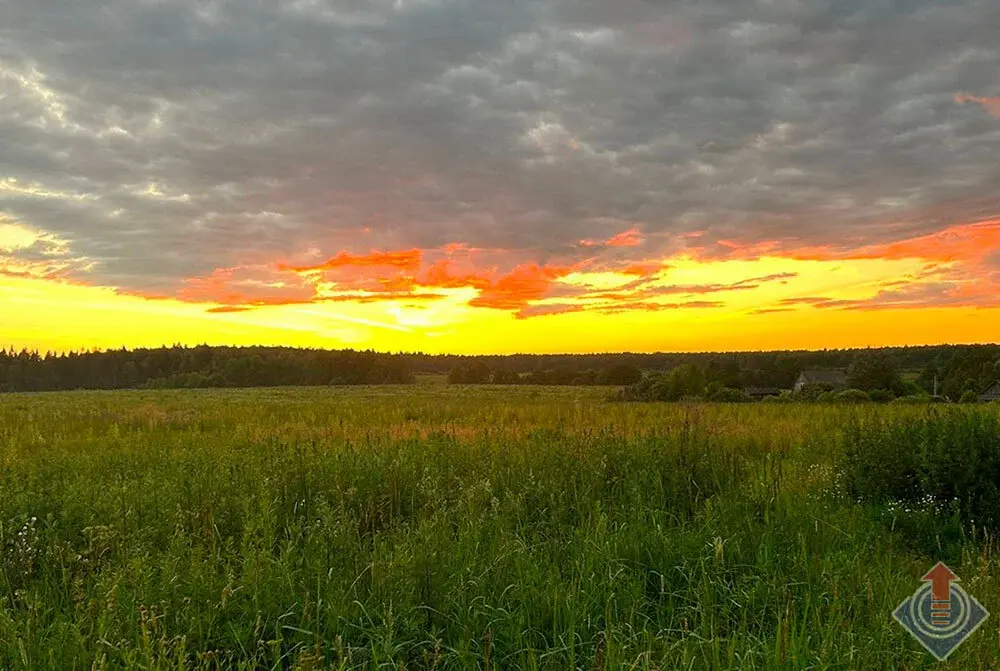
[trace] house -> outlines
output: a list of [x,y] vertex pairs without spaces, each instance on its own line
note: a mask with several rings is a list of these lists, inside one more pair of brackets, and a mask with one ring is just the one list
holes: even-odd
[[794,386],[794,391],[799,392],[807,385],[822,385],[827,386],[836,391],[846,390],[847,386],[847,376],[845,372],[836,370],[807,370],[801,372]]
[[768,396],[779,396],[782,390],[780,388],[772,387],[746,387],[744,390],[747,395],[756,400],[759,400]]
[[1000,381],[996,381],[987,388],[983,393],[979,395],[979,402],[991,402],[1000,400]]

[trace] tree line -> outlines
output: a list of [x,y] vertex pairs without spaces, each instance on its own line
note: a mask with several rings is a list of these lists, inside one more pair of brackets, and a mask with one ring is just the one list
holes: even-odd
[[[1000,380],[1000,345],[942,346],[839,350],[718,353],[555,355],[525,355],[478,357],[437,357],[452,364],[448,371],[448,381],[454,383],[533,384],[609,384],[632,388],[631,394],[668,400],[693,397],[736,400],[732,391],[758,387],[791,390],[802,371],[812,369],[845,371],[849,388],[875,394],[875,398],[930,395],[956,400],[978,394],[994,381]],[[436,358],[414,360],[415,370],[430,370]],[[829,390],[819,385],[804,390],[805,397],[816,397]]]
[[399,384],[412,382],[414,378],[407,359],[394,355],[368,351],[249,347],[174,346],[155,349],[120,350],[41,355],[37,352],[0,350],[0,391],[33,391],[83,389],[237,387],[311,385]]
[[[1000,379],[1000,348],[990,347],[972,348],[940,348],[920,368],[903,370],[898,361],[906,358],[895,356],[889,349],[870,349],[855,351],[845,371],[846,388],[840,389],[829,383],[810,383],[793,391],[789,385],[776,385],[769,400],[796,400],[842,402],[885,402],[898,399],[910,401],[939,400],[974,402],[988,385]],[[723,402],[748,402],[754,399],[746,390],[761,377],[750,371],[709,364],[706,368],[695,363],[684,363],[668,371],[650,371],[638,381],[621,389],[616,397],[620,400],[649,400],[672,401],[694,398]]]
[[41,354],[37,351],[0,349],[0,391],[25,391],[154,387],[219,387],[411,383],[415,374],[445,375],[450,383],[461,384],[628,385],[661,383],[658,389],[667,396],[706,396],[711,391],[757,387],[791,388],[803,369],[854,370],[852,385],[867,391],[884,390],[896,396],[934,392],[954,400],[970,393],[978,393],[1000,378],[1000,345],[953,345],[843,350],[700,353],[523,354],[471,356],[276,347],[176,346],[163,348]]

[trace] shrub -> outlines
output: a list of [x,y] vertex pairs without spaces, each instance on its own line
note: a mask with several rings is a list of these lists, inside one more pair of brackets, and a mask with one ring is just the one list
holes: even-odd
[[728,403],[742,403],[753,402],[753,399],[743,390],[726,387],[713,390],[707,398],[710,402]]
[[895,395],[890,391],[882,389],[876,389],[869,392],[870,400],[879,403],[887,403],[891,401],[895,398]]
[[617,400],[630,401],[699,401],[703,399],[699,395],[704,389],[703,381],[700,377],[700,369],[690,365],[682,365],[667,373],[654,372],[644,377],[639,381],[623,388],[613,397]]
[[825,392],[833,391],[834,387],[826,383],[810,383],[805,385],[799,390],[793,393],[797,399],[811,401],[819,400],[819,397]]
[[903,396],[893,399],[892,404],[928,404],[934,402],[934,398],[932,396],[925,394],[920,394],[918,395],[911,395]]
[[867,403],[873,400],[871,396],[863,390],[857,389],[848,389],[835,395],[835,401],[839,403]]
[[822,403],[831,403],[837,401],[837,393],[832,391],[825,391],[815,396],[815,401]]
[[907,417],[886,422],[878,419],[858,420],[848,426],[844,433],[845,447],[840,470],[848,492],[853,498],[878,503],[931,504],[955,508],[964,522],[974,521],[979,525],[1000,525],[1000,449],[1000,417],[993,413],[948,411],[941,409],[929,410],[922,418]]
[[670,390],[665,377],[662,373],[651,373],[640,380],[619,389],[612,398],[619,401],[634,401],[645,402],[661,400],[677,400],[669,397]]
[[962,403],[974,403],[978,402],[978,394],[971,390],[967,390],[961,395],[959,402]]

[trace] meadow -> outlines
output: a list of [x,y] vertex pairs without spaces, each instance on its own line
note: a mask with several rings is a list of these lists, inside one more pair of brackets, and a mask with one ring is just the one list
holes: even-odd
[[890,405],[609,403],[609,389],[427,385],[226,390],[80,392],[0,395],[0,669],[862,669],[995,668],[1000,654],[1000,615],[994,616],[944,664],[939,664],[893,621],[891,613],[936,561],[945,560],[987,609],[1000,614],[1000,569],[992,516],[998,501],[990,481],[999,450],[996,407],[918,407]]

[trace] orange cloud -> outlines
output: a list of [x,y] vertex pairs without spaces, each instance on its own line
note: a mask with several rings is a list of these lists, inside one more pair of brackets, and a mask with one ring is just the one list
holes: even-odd
[[584,247],[596,247],[600,246],[615,247],[631,247],[641,245],[645,240],[643,235],[637,228],[633,228],[620,233],[602,242],[589,239],[580,240],[578,244]]
[[[420,261],[443,250],[389,251],[358,255],[342,252],[325,263],[313,265],[251,265],[217,269],[208,275],[189,279],[175,297],[184,302],[216,304],[214,312],[237,312],[240,308],[334,302],[372,303],[379,301],[428,301],[446,298],[448,289],[474,289],[478,293],[465,304],[470,307],[515,311],[518,318],[548,314],[582,311],[609,313],[633,309],[646,311],[715,305],[708,302],[656,303],[656,297],[687,294],[689,298],[708,293],[756,289],[763,283],[795,277],[795,273],[774,273],[727,283],[686,283],[658,286],[652,284],[659,271],[671,267],[662,261],[634,263],[617,270],[613,264],[595,269],[590,259],[571,265],[521,263],[502,275],[494,268],[484,271],[476,271],[468,249],[450,245],[447,256],[421,268]],[[599,273],[616,273],[637,278],[611,290],[596,291],[574,282],[558,282],[562,278],[586,269]],[[567,302],[560,305],[532,305],[536,300],[562,298]]]
[[457,288],[472,287],[480,289],[484,289],[490,286],[489,278],[470,272],[457,272],[453,270],[454,262],[449,259],[441,259],[426,269],[417,276],[416,283],[422,286],[440,288]]
[[316,296],[315,288],[300,277],[287,273],[278,274],[272,269],[266,266],[237,266],[228,268],[219,268],[206,276],[189,278],[177,293],[176,298],[184,302],[199,303],[215,303],[230,306],[251,306],[274,305],[309,302]]
[[[443,258],[421,269],[425,256],[421,250],[387,251],[358,255],[343,251],[323,263],[312,265],[279,264],[220,268],[205,276],[189,278],[175,297],[184,302],[218,304],[214,312],[235,312],[242,308],[282,305],[332,302],[423,301],[443,299],[446,295],[433,290],[473,288],[480,294],[469,302],[469,306],[508,310],[518,310],[531,301],[545,297],[557,279],[579,268],[520,263],[507,273],[495,278],[493,269],[486,273],[475,271],[469,259]],[[450,255],[471,250],[458,245],[451,245],[446,249]],[[421,287],[430,291],[416,292]]]
[[965,93],[957,93],[954,97],[955,102],[959,104],[964,104],[968,102],[976,103],[982,105],[989,113],[995,117],[1000,118],[1000,97],[984,97],[976,96]]
[[648,277],[669,267],[662,262],[649,262],[647,263],[638,263],[627,266],[619,271],[621,274],[639,277]]
[[[980,261],[1000,247],[1000,218],[978,222],[954,225],[934,233],[888,243],[879,243],[848,249],[831,246],[812,246],[790,247],[776,240],[749,242],[733,240],[720,240],[715,244],[729,251],[720,256],[726,259],[753,259],[768,256],[797,260],[816,261],[870,259],[883,259],[892,260],[915,259],[947,263],[958,261]],[[697,256],[703,260],[713,260],[719,256],[702,253]]]
[[342,251],[321,264],[309,266],[292,266],[285,264],[278,264],[279,269],[301,273],[330,270],[348,267],[379,267],[394,268],[399,270],[416,272],[420,267],[422,259],[422,250],[414,249],[399,251],[375,252],[365,255],[357,255]]
[[627,247],[638,246],[644,242],[644,237],[639,230],[634,228],[618,234],[607,240],[605,244],[612,247]]
[[939,232],[919,237],[883,245],[876,245],[862,248],[855,253],[846,253],[845,258],[875,258],[896,259],[917,258],[943,262],[964,261],[978,261],[1000,248],[1000,219],[982,222],[953,226]]
[[[433,301],[458,296],[467,307],[512,311],[518,319],[574,312],[611,313],[721,307],[721,301],[693,300],[709,294],[732,292],[747,293],[769,284],[773,303],[746,307],[780,310],[814,307],[845,309],[939,305],[983,305],[997,302],[987,296],[1000,281],[986,272],[988,255],[1000,248],[1000,219],[953,226],[937,233],[852,249],[824,247],[785,249],[776,240],[745,244],[737,240],[719,240],[716,249],[725,249],[724,259],[677,257],[673,260],[598,263],[592,258],[574,264],[522,262],[503,272],[492,264],[509,259],[515,251],[491,250],[491,265],[484,269],[478,251],[457,243],[435,249],[390,250],[359,254],[343,251],[319,264],[278,263],[220,268],[206,276],[189,279],[175,297],[188,303],[212,303],[214,312],[235,312],[242,308],[332,302],[373,303],[383,301]],[[873,287],[882,293],[863,298],[856,292],[851,296],[812,294],[804,287],[800,299],[780,287],[799,275],[778,266],[779,272],[727,276],[724,281],[700,269],[715,263],[742,263],[752,258],[773,257],[797,261],[850,262],[864,260],[909,261],[905,275],[882,279]],[[635,227],[600,244],[626,247],[643,239]],[[676,284],[663,284],[657,279],[667,267],[678,272]],[[615,286],[614,274],[633,278]],[[676,271],[693,263],[698,272]],[[459,289],[472,290],[464,295],[446,291]],[[564,278],[575,273],[585,273],[579,278]],[[678,302],[658,302],[680,297]],[[760,268],[776,268],[771,262]]]
[[479,296],[469,302],[469,306],[510,310],[523,308],[529,301],[543,298],[555,280],[571,273],[573,269],[569,267],[554,267],[542,266],[533,263],[518,265],[510,272],[482,289]]

